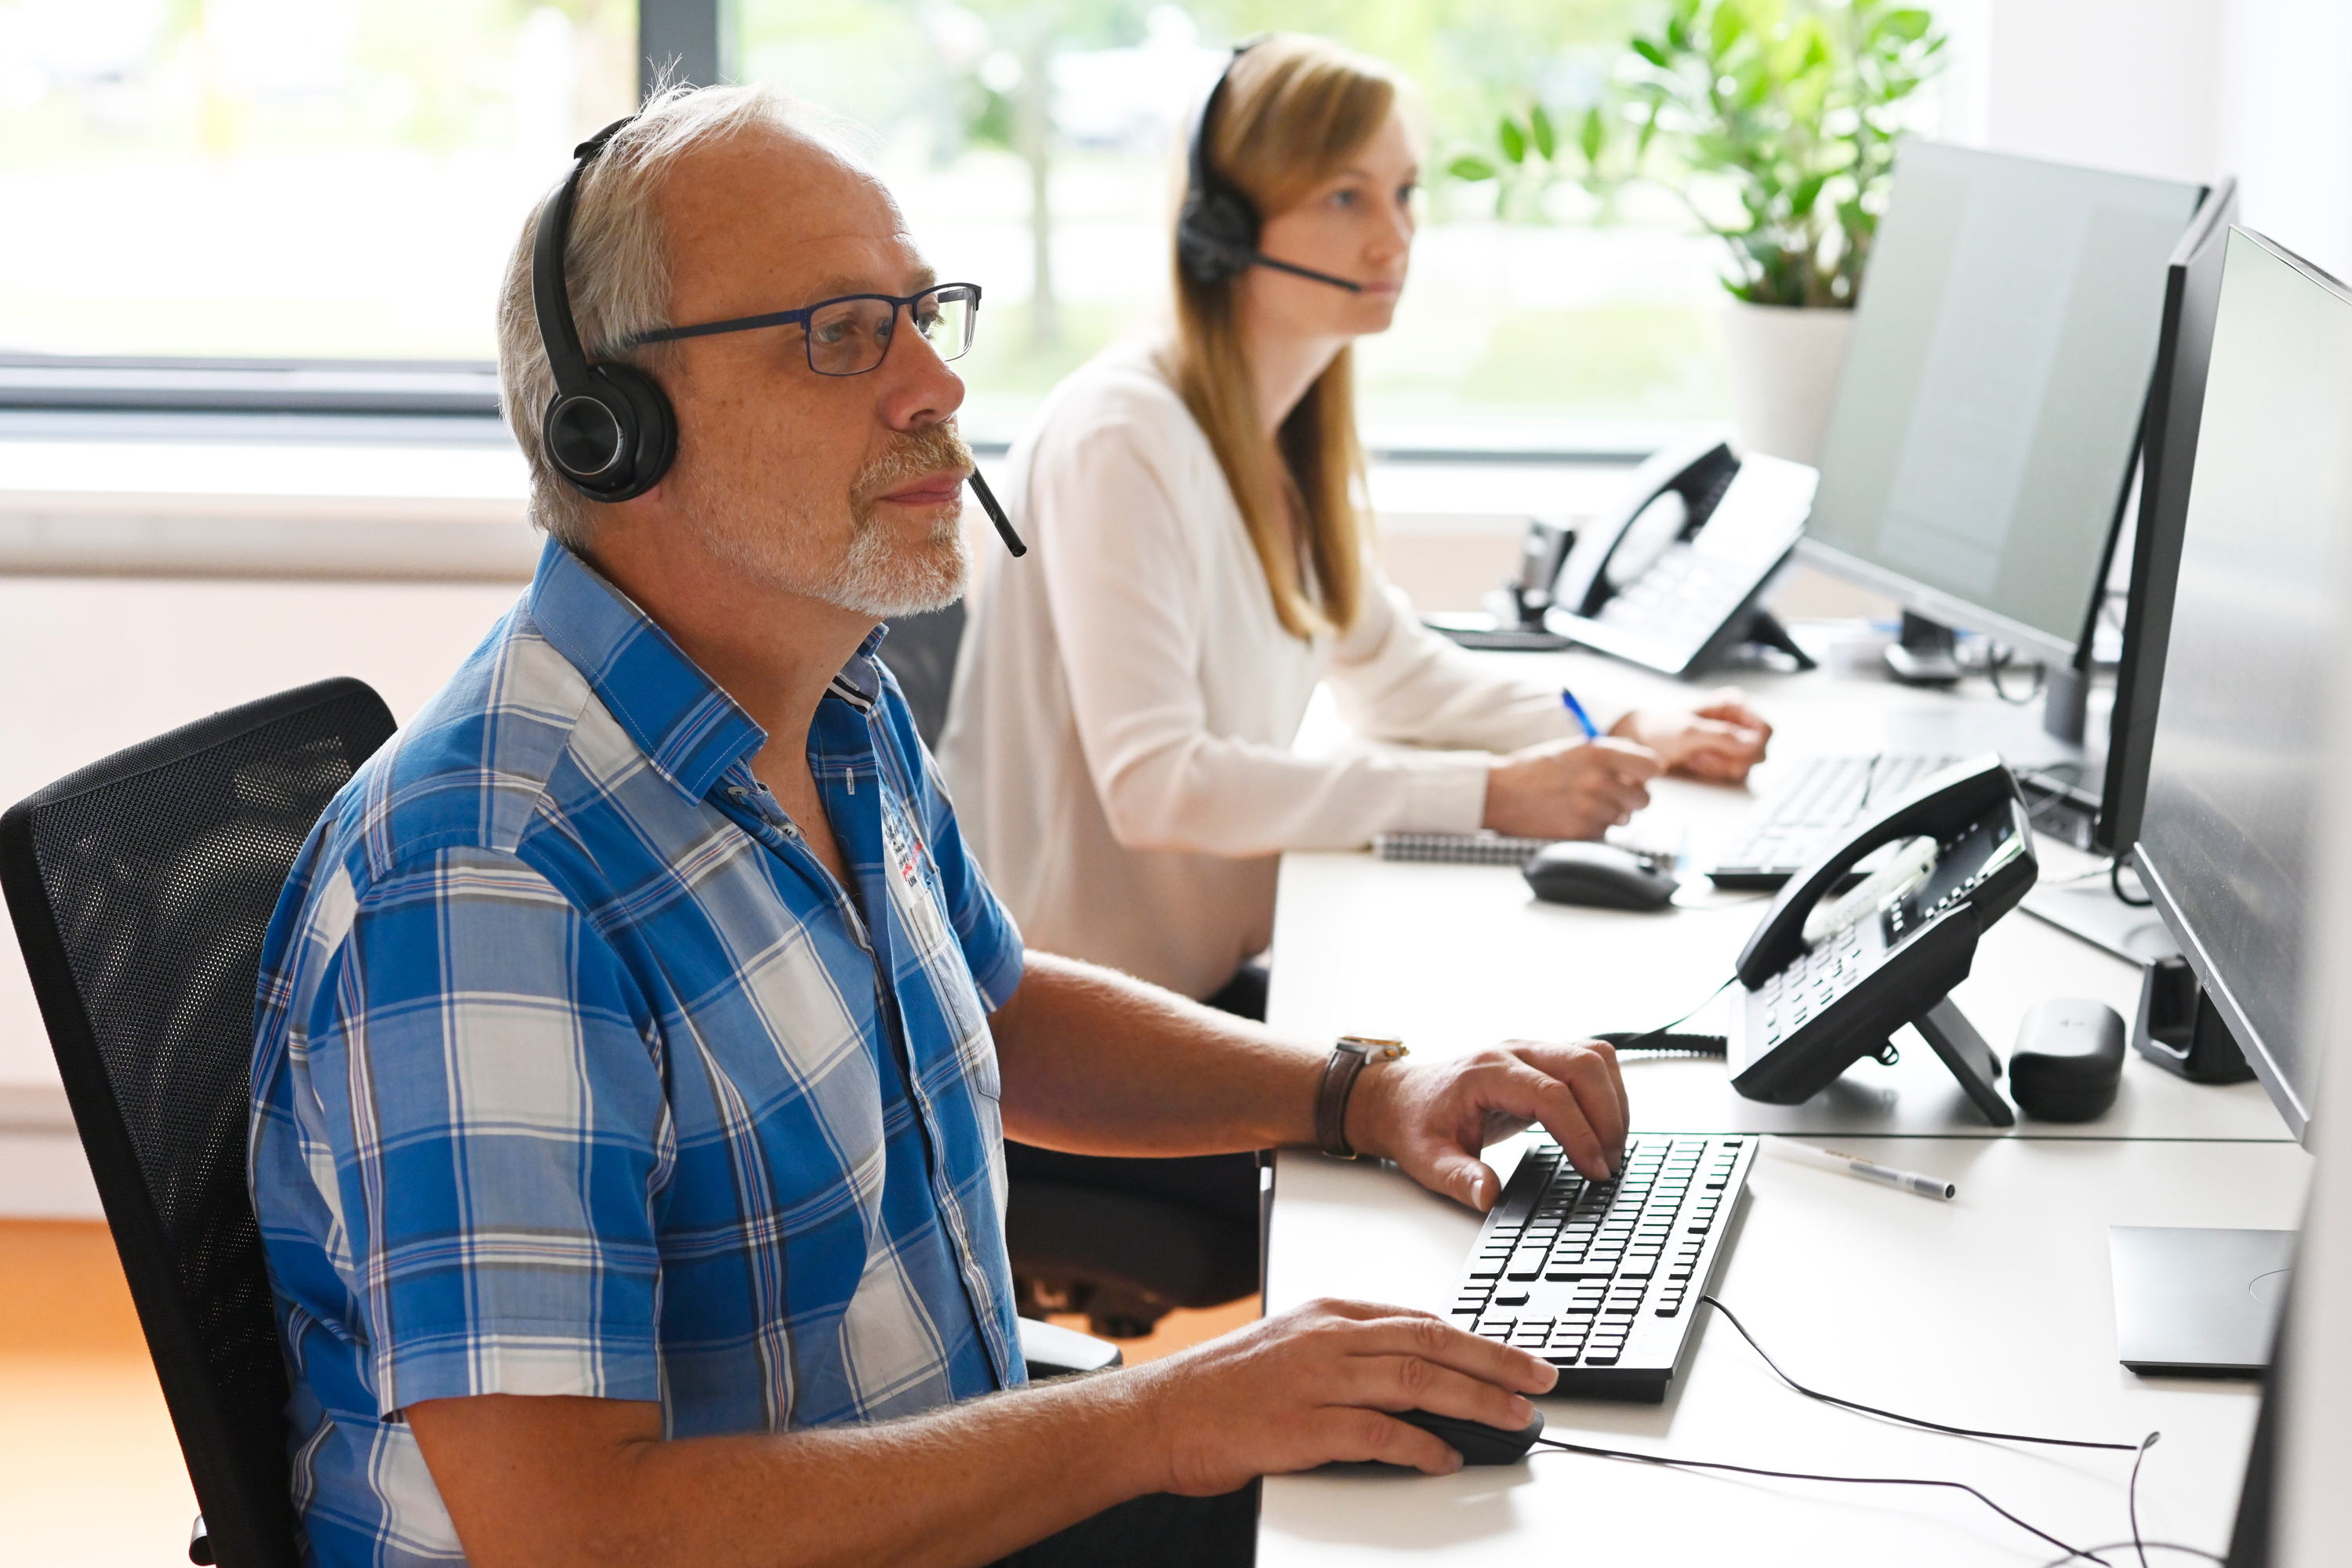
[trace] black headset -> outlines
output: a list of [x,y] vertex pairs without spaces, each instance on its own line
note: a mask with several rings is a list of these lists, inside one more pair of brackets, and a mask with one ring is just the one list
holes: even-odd
[[660,480],[674,458],[677,438],[677,416],[667,396],[648,374],[623,362],[589,362],[569,302],[565,261],[576,196],[585,172],[614,134],[637,118],[633,115],[614,122],[574,148],[576,164],[541,209],[533,248],[533,300],[537,324],[556,389],[541,420],[541,440],[549,462],[568,483],[591,500],[615,503],[642,494]]
[[[633,114],[608,125],[574,149],[575,166],[542,206],[533,248],[534,315],[557,389],[542,416],[541,430],[547,460],[568,483],[590,500],[615,503],[641,495],[659,481],[675,458],[678,426],[673,406],[653,377],[636,367],[621,362],[589,363],[569,302],[565,261],[577,191],[586,170],[614,135],[637,117]],[[1012,555],[1025,555],[1026,548],[975,466],[966,478]]]
[[1179,259],[1187,277],[1206,285],[1235,277],[1254,266],[1262,266],[1360,294],[1362,284],[1265,256],[1258,248],[1262,221],[1253,204],[1240,190],[1215,176],[1209,164],[1208,143],[1213,121],[1223,98],[1234,63],[1262,39],[1253,37],[1239,44],[1204,101],[1190,143],[1188,185],[1178,220],[1176,237]]

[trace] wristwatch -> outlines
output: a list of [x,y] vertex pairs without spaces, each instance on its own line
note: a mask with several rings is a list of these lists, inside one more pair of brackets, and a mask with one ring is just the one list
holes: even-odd
[[1408,1054],[1408,1049],[1399,1039],[1350,1036],[1339,1037],[1322,1075],[1317,1098],[1316,1126],[1318,1145],[1322,1152],[1336,1159],[1358,1159],[1358,1152],[1348,1141],[1345,1130],[1346,1111],[1356,1079],[1370,1062],[1392,1060]]

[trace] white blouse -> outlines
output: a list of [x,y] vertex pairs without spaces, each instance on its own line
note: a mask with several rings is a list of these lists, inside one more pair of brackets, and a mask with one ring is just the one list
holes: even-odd
[[[1115,346],[1060,384],[1003,468],[998,490],[1032,552],[1018,562],[992,550],[964,636],[940,759],[967,837],[1032,945],[1116,967],[1198,998],[1212,994],[1271,942],[1277,859],[1285,849],[1351,849],[1386,830],[1475,831],[1484,817],[1487,754],[1575,733],[1556,689],[1501,678],[1418,623],[1406,598],[1370,563],[1362,612],[1345,634],[1302,640],[1283,628],[1241,513],[1208,441],[1161,369],[1156,342]],[[1291,752],[1315,686],[1328,678],[1350,726],[1374,739],[1480,751],[1368,751],[1325,759]]]

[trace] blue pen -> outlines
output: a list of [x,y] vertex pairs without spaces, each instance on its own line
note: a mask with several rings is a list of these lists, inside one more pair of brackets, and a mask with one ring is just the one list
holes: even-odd
[[1563,688],[1560,695],[1564,706],[1574,719],[1588,741],[1600,739],[1600,732],[1588,714],[1570,690]]

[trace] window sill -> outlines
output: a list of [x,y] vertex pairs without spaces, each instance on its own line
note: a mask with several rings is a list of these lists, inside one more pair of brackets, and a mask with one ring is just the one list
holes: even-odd
[[[14,411],[0,413],[0,574],[503,582],[528,579],[541,546],[526,518],[527,472],[500,422],[451,417]],[[1370,491],[1383,538],[1515,540],[1530,517],[1573,521],[1612,503],[1628,466],[1622,457],[1547,458],[1536,453],[1416,452],[1371,463]]]

